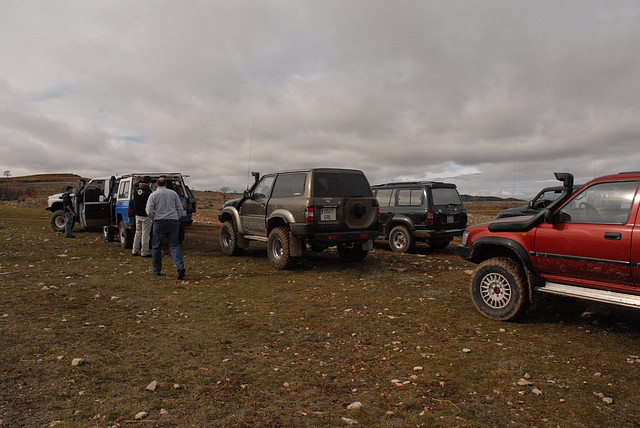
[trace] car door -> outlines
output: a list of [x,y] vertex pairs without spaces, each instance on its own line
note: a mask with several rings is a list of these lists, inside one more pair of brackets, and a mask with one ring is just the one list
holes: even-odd
[[266,215],[267,207],[276,175],[265,175],[254,188],[251,193],[249,198],[245,199],[242,203],[240,211],[241,220],[245,234],[266,236]]
[[375,190],[374,195],[378,201],[380,208],[380,220],[383,225],[384,232],[389,234],[389,225],[394,215],[395,211],[395,189],[389,188],[380,188]]
[[104,196],[105,180],[93,180],[81,189],[81,199],[82,201],[79,214],[80,220],[83,227],[97,227],[109,225],[111,221],[111,216],[110,203]]
[[556,221],[552,224],[545,223],[537,227],[535,231],[534,257],[541,276],[552,282],[584,285],[605,288],[623,288],[633,285],[630,256],[633,232],[633,221],[630,220],[637,210],[634,203],[638,182],[634,181],[617,181],[594,184],[573,197],[555,214]]

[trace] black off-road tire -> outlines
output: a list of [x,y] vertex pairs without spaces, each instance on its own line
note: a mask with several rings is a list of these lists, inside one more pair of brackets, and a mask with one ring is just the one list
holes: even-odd
[[243,248],[238,247],[238,239],[237,232],[232,221],[225,221],[222,225],[219,234],[219,240],[222,253],[228,256],[240,256],[243,252]]
[[367,257],[368,251],[363,249],[361,243],[354,243],[350,244],[346,244],[337,246],[338,253],[341,259],[347,262],[361,262]]
[[105,242],[113,242],[115,239],[115,232],[113,227],[109,226],[104,226],[103,229],[103,235]]
[[269,234],[267,245],[268,257],[275,268],[280,270],[285,269],[291,265],[293,261],[293,257],[290,254],[290,247],[289,230],[285,227],[281,226],[273,229]]
[[445,239],[428,241],[429,246],[435,250],[441,250],[445,248],[449,245],[452,240],[452,238],[447,238]]
[[415,247],[415,240],[413,236],[409,230],[406,226],[399,225],[394,227],[391,231],[389,235],[389,245],[392,251],[397,252],[404,253],[408,253],[413,251]]
[[133,233],[126,228],[124,221],[121,220],[119,224],[118,231],[120,243],[121,247],[125,249],[131,249],[133,245]]
[[521,265],[512,259],[499,257],[486,260],[479,265],[471,277],[470,288],[472,300],[477,309],[484,315],[489,318],[502,321],[514,320],[524,312],[528,305],[528,288],[524,270]]
[[64,210],[58,210],[54,212],[53,212],[50,219],[50,223],[52,228],[55,232],[64,232],[65,220]]

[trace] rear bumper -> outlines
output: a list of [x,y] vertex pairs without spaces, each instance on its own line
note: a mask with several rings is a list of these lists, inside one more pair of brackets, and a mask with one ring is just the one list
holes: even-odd
[[461,236],[465,229],[461,228],[462,229],[452,229],[444,231],[430,230],[417,230],[413,231],[413,235],[420,240],[439,239],[452,238],[457,236]]
[[327,243],[360,242],[374,239],[380,235],[379,230],[357,230],[333,232],[317,232],[313,230],[313,225],[305,224],[290,224],[291,233],[298,238],[312,240],[315,242]]

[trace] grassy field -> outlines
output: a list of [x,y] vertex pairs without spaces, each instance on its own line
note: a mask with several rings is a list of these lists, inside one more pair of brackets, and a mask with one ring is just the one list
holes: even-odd
[[[474,266],[456,256],[454,244],[437,253],[425,246],[412,255],[394,254],[382,243],[360,264],[343,264],[333,250],[303,259],[292,271],[275,271],[270,267],[264,247],[257,244],[242,257],[228,258],[219,252],[214,204],[204,201],[184,245],[187,281],[176,281],[170,257],[165,257],[166,277],[151,276],[149,259],[133,258],[115,243],[105,243],[96,231],[77,231],[74,241],[52,231],[42,205],[0,203],[0,365],[0,426],[112,427],[138,424],[144,426],[337,427],[355,424],[374,427],[441,426],[640,426],[640,315],[609,307],[588,315],[584,303],[563,299],[546,299],[520,323],[498,323],[482,317],[473,307],[468,294],[469,277]],[[500,206],[470,205],[472,223],[491,217]],[[146,389],[155,380],[156,390]]]

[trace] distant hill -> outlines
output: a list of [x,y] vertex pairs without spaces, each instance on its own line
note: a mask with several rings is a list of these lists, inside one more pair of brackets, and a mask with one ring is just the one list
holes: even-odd
[[78,182],[82,177],[78,175],[69,173],[56,173],[54,174],[41,174],[26,176],[8,177],[0,178],[0,200],[23,200],[29,198],[43,199],[52,194],[63,192],[66,185],[76,186]]

